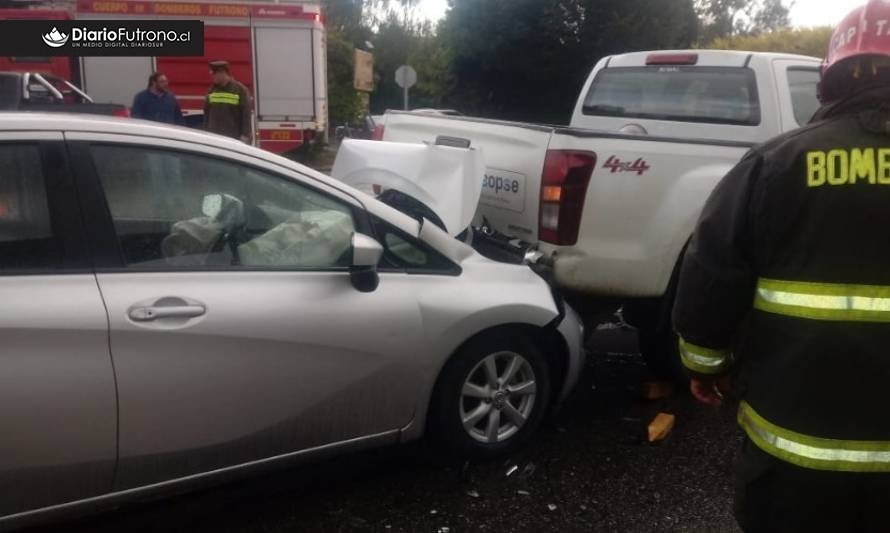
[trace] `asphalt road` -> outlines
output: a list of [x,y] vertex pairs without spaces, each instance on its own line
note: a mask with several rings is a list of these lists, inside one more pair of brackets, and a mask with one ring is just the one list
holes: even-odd
[[[622,532],[670,532],[737,533],[731,513],[733,454],[739,439],[732,406],[717,411],[696,406],[684,393],[667,400],[642,402],[638,386],[646,371],[635,351],[635,332],[606,324],[591,337],[591,363],[575,394],[526,450],[504,461],[474,464],[444,460],[423,443],[366,452],[164,500],[130,505],[103,515],[60,524],[41,531],[92,532],[365,532]],[[659,410],[677,415],[675,430],[662,443],[649,444],[641,437],[649,421]]]

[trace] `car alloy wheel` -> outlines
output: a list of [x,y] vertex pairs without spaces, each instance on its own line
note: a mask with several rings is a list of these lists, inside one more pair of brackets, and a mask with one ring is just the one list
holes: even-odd
[[528,421],[534,409],[537,396],[537,388],[535,372],[527,359],[521,355],[513,352],[505,351],[491,354],[482,359],[468,374],[463,385],[460,400],[460,416],[464,429],[471,438],[481,443],[492,444],[505,441],[519,432]]

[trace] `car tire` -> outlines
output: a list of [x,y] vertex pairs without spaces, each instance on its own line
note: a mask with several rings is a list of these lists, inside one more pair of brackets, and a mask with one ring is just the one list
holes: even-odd
[[471,340],[459,350],[443,369],[434,391],[430,415],[431,432],[437,443],[459,456],[475,459],[487,459],[512,452],[526,443],[539,427],[549,407],[551,396],[551,372],[547,360],[538,348],[522,332],[512,329],[503,329]]

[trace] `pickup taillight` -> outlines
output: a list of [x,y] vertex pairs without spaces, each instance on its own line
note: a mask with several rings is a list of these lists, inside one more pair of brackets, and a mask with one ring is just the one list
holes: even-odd
[[596,154],[592,152],[567,150],[548,150],[544,164],[540,197],[539,232],[539,239],[550,244],[569,246],[577,242],[587,189],[597,161]]
[[112,116],[119,117],[129,117],[130,115],[127,109],[128,108],[123,107],[121,108],[115,109],[112,114]]
[[377,125],[374,129],[372,135],[372,140],[382,141],[384,136],[385,130],[385,125]]

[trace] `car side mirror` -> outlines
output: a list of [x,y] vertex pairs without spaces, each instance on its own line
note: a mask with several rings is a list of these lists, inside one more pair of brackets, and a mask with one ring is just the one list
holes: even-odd
[[379,284],[379,276],[377,270],[377,266],[383,254],[383,246],[371,237],[360,233],[354,233],[352,237],[352,263],[350,269],[351,282],[357,291],[368,293],[375,291]]

